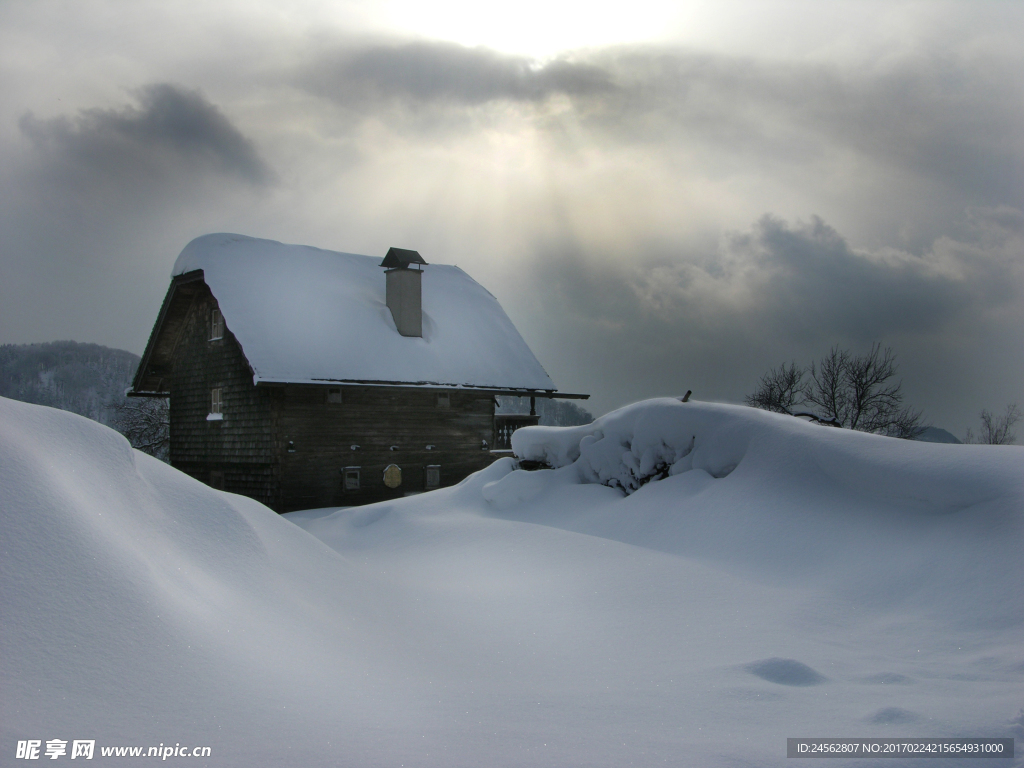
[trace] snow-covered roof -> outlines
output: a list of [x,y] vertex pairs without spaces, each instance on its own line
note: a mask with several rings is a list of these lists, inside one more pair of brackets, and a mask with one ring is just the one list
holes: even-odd
[[379,258],[324,250],[234,234],[209,234],[189,242],[174,264],[173,277],[199,269],[253,370],[255,382],[321,383],[329,380],[554,391],[555,386],[492,294],[455,266],[434,264],[424,267],[422,281],[423,337],[400,336],[385,301],[385,274]]

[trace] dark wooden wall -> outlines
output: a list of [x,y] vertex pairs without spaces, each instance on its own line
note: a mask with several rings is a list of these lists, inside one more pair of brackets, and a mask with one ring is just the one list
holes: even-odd
[[[493,462],[494,408],[492,395],[449,389],[446,406],[439,403],[438,391],[418,388],[323,385],[254,385],[250,368],[228,325],[222,340],[210,340],[211,310],[217,306],[207,287],[202,283],[191,302],[174,350],[170,377],[171,465],[204,482],[256,499],[279,512],[318,507],[363,504],[425,490],[425,466],[440,465],[440,487],[452,485]],[[347,492],[343,486],[343,469],[354,466],[360,467],[360,490]],[[384,484],[383,472],[390,463],[402,468],[402,484],[393,490]],[[223,419],[209,421],[212,388],[221,387]],[[330,402],[330,389],[341,389],[341,402]]]
[[[249,367],[229,327],[221,340],[210,340],[210,317],[216,301],[204,285],[196,294],[181,329],[174,352],[170,383],[170,461],[173,466],[202,481],[258,500],[274,508],[279,504],[280,488],[276,459],[273,394],[254,387]],[[214,387],[221,387],[224,419],[210,421],[211,392]]]
[[[425,489],[425,466],[440,465],[440,486],[452,485],[495,460],[489,451],[493,436],[493,399],[491,395],[452,390],[448,394],[448,407],[438,406],[438,392],[413,388],[349,386],[341,387],[342,403],[329,403],[329,386],[309,385],[287,385],[276,400],[281,468],[282,510],[367,503]],[[351,466],[360,466],[360,491],[344,491],[341,470]],[[383,470],[392,463],[402,469],[402,484],[393,490],[384,485]]]

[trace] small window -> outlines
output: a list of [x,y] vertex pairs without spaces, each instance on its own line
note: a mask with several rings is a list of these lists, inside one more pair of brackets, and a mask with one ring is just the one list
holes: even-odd
[[438,393],[437,398],[437,408],[450,408],[450,397],[449,393]]
[[432,489],[440,487],[440,465],[427,465],[425,469],[425,489]]
[[208,485],[212,488],[219,490],[224,490],[225,485],[224,482],[224,471],[212,470],[209,474],[209,481]]
[[210,411],[211,415],[218,414],[222,414],[222,388],[216,387],[211,390],[211,406]]
[[340,404],[343,402],[342,395],[342,388],[329,388],[327,395],[327,403]]
[[213,308],[211,311],[211,333],[210,340],[218,340],[223,338],[225,328],[223,316],[221,312],[218,308]]
[[356,491],[360,489],[360,467],[345,467],[343,470],[343,487],[344,491]]

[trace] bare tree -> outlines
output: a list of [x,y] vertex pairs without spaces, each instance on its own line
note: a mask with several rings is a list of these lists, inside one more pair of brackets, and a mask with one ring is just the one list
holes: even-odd
[[849,385],[848,376],[851,357],[848,352],[834,347],[827,356],[821,359],[817,365],[812,362],[810,369],[811,383],[804,389],[805,402],[818,407],[817,420],[837,426],[852,428],[847,419],[850,412],[851,389]]
[[1011,431],[1013,427],[1022,417],[1021,409],[1015,403],[1008,405],[1005,414],[1000,417],[996,417],[987,410],[982,410],[980,415],[981,423],[981,430],[976,437],[970,427],[967,431],[964,442],[970,444],[1008,445],[1016,443],[1016,434]]
[[128,398],[111,406],[113,414],[111,426],[125,436],[134,448],[149,454],[165,462],[169,460],[169,411],[168,400],[161,398]]
[[[891,382],[897,373],[896,358],[891,349],[874,344],[868,354],[857,356],[836,347],[808,370],[798,368],[795,362],[770,371],[762,377],[755,392],[745,399],[749,405],[796,416],[804,416],[823,424],[903,438],[914,438],[922,430],[921,413],[903,405],[901,382]],[[797,410],[800,406],[811,408],[803,411]]]
[[774,368],[762,376],[754,393],[746,397],[746,403],[751,406],[775,412],[793,415],[795,407],[806,400],[804,380],[806,372],[793,361],[788,366],[784,363],[778,368]]

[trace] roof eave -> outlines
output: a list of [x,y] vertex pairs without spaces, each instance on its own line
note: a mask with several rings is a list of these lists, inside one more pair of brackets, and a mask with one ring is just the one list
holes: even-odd
[[478,385],[423,381],[412,382],[404,381],[330,379],[307,379],[301,380],[254,377],[254,383],[258,386],[268,387],[290,385],[340,386],[355,386],[399,388],[423,390],[458,390],[478,392],[483,394],[568,399],[589,399],[590,394],[572,393],[563,393],[554,388],[504,387],[492,385]]

